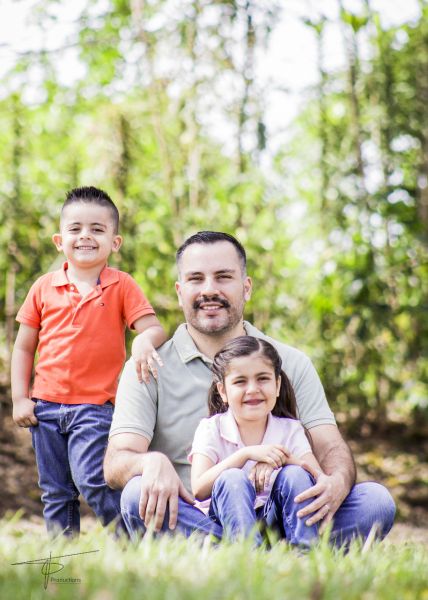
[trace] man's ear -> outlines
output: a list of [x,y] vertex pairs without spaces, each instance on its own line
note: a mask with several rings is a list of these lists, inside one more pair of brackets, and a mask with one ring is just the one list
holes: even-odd
[[62,250],[62,237],[60,233],[56,233],[52,235],[52,240],[58,251],[59,252],[63,251]]
[[178,281],[176,281],[175,284],[175,288],[177,295],[180,308],[181,306],[182,308],[181,290],[180,286],[180,282]]
[[244,299],[245,301],[249,301],[251,297],[252,289],[252,281],[250,277],[246,275],[244,282]]
[[223,382],[219,382],[216,384],[217,390],[224,404],[228,404],[227,397],[225,391],[224,383]]
[[113,239],[112,246],[112,252],[116,253],[117,252],[118,252],[122,244],[123,240],[122,236],[118,235],[115,235]]

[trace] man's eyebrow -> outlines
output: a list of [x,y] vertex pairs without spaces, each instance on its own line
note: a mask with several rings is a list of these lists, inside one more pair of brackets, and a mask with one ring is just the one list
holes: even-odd
[[[236,272],[236,269],[231,268],[229,269],[224,268],[226,269],[221,269],[214,272],[215,275],[219,274],[228,273],[232,274]],[[186,277],[198,275],[203,275],[207,274],[203,271],[190,271],[183,273]]]

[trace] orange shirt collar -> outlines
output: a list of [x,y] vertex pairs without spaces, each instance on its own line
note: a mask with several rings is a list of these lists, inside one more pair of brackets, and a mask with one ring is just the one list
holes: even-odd
[[[109,267],[105,265],[102,270],[99,276],[101,287],[104,288],[110,285],[119,281],[119,275],[117,270]],[[52,287],[59,287],[63,286],[68,285],[69,282],[67,277],[66,272],[68,265],[67,261],[63,263],[62,267],[53,273],[52,282]]]

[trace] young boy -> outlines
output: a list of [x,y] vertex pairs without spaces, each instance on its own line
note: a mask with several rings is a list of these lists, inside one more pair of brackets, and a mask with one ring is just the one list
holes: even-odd
[[[134,280],[128,274],[106,266],[110,253],[119,251],[123,239],[118,235],[119,217],[117,208],[106,193],[94,187],[71,189],[61,210],[60,232],[52,236],[56,249],[64,253],[66,261],[60,270],[42,276],[35,282],[17,316],[20,325],[12,356],[11,378],[14,422],[22,427],[31,427],[33,446],[35,450],[47,529],[50,534],[62,530],[67,536],[80,531],[79,492],[105,525],[120,516],[120,492],[111,490],[104,481],[102,465],[110,427],[118,378],[125,358],[124,328],[126,324],[142,335],[138,343],[140,368],[148,379],[147,366],[155,371],[153,358],[158,359],[155,349],[166,340],[166,336],[151,306]],[[30,396],[29,389],[36,348],[39,356],[35,369],[34,385]]]

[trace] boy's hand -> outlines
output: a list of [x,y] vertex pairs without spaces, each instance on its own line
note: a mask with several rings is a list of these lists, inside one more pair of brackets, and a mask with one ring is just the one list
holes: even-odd
[[134,340],[132,346],[132,356],[134,360],[138,379],[140,383],[144,382],[148,384],[150,380],[150,371],[156,380],[158,373],[157,369],[157,365],[162,366],[164,365],[159,355],[151,342],[144,334],[139,334]]
[[13,419],[16,424],[21,427],[26,427],[35,426],[39,423],[34,413],[35,402],[33,402],[30,398],[24,397],[13,401]]

